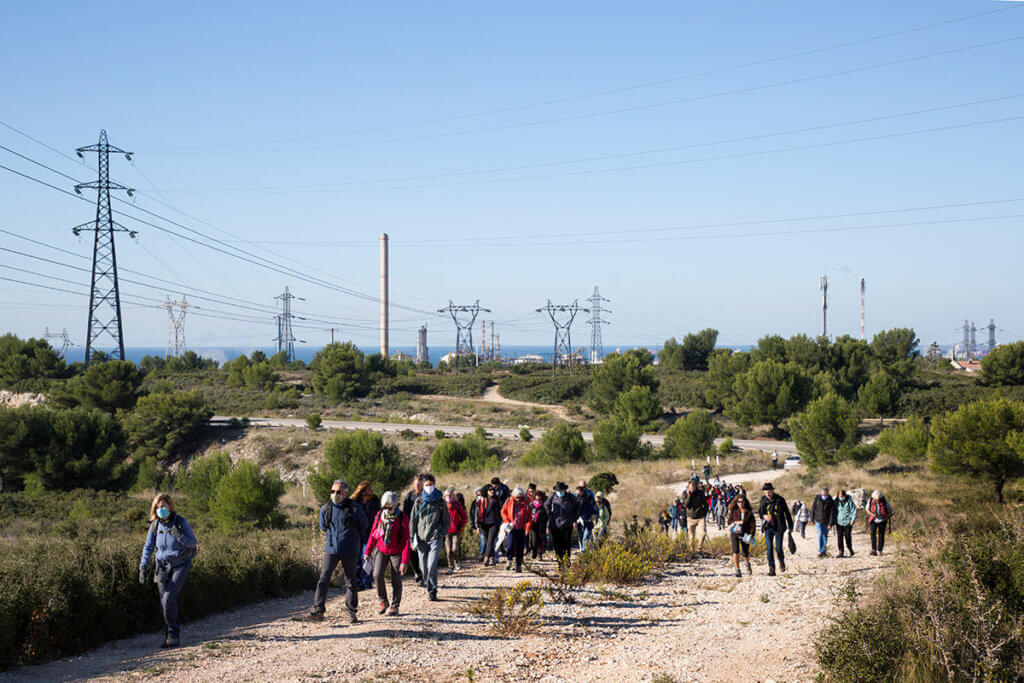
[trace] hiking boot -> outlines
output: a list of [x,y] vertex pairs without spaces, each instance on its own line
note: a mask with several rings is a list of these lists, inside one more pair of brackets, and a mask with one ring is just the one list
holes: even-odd
[[383,614],[387,611],[389,606],[387,602],[385,601],[380,601],[379,604],[379,614]]
[[431,591],[433,592],[428,593],[428,600],[434,602],[438,601],[437,595],[436,591]]
[[871,556],[877,556],[878,553],[874,550],[873,550],[868,554]]
[[307,620],[313,622],[323,622],[325,617],[323,612],[314,611],[307,614]]
[[513,566],[511,561],[510,561],[506,563],[506,569],[510,571],[513,569]]
[[780,571],[785,572],[787,571],[787,568],[785,562],[780,561],[779,566]]
[[854,555],[854,553],[851,549],[848,553],[848,556],[852,558]]
[[842,552],[840,552],[837,556],[837,558],[844,558],[845,556],[846,555]]
[[522,572],[522,568],[521,566],[517,566],[515,569],[516,574],[517,573],[521,573]]
[[163,648],[174,648],[179,646],[180,644],[179,638],[176,636],[167,636],[163,642],[160,647]]
[[738,567],[735,571],[735,576],[738,578],[742,578],[742,573],[740,569]]
[[824,558],[826,557],[826,553],[820,552],[817,554],[817,558],[820,559]]
[[774,567],[770,567],[768,572],[768,576],[772,576],[770,577],[776,576],[776,572]]
[[359,620],[357,614],[354,612],[349,612],[348,615],[348,620],[350,624],[358,624]]
[[399,609],[398,605],[392,605],[387,612],[387,616],[399,616]]
[[750,562],[748,562],[750,561],[746,562],[746,568],[748,576],[752,576],[752,568]]

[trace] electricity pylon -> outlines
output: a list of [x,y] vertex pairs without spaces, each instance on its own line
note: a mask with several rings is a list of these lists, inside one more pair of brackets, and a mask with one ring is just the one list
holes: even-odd
[[579,307],[577,299],[568,305],[553,305],[549,299],[546,306],[535,310],[539,312],[547,312],[555,328],[554,353],[552,361],[554,374],[557,370],[560,361],[567,366],[571,374],[573,364],[573,359],[571,343],[571,326],[576,316],[580,311],[589,312],[589,309]]
[[593,294],[587,301],[591,303],[591,319],[588,321],[592,328],[591,333],[591,339],[589,363],[592,364],[598,363],[603,355],[602,324],[609,324],[600,317],[602,312],[611,313],[609,309],[602,308],[602,303],[611,302],[600,295],[598,287],[595,286]]
[[474,366],[478,366],[479,360],[474,349],[472,337],[472,329],[476,319],[481,311],[490,312],[492,310],[481,307],[477,299],[473,305],[456,305],[450,300],[448,306],[437,311],[442,313],[446,312],[450,314],[456,327],[456,338],[455,355],[453,359],[454,372],[458,373],[460,359],[464,357],[473,359]]

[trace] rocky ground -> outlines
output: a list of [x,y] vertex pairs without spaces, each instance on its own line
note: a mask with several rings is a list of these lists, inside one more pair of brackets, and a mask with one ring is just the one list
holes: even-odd
[[517,639],[492,635],[485,621],[466,612],[471,601],[490,589],[537,576],[475,566],[451,576],[442,576],[439,603],[427,603],[423,590],[408,581],[400,618],[378,616],[374,592],[361,593],[360,624],[348,626],[341,596],[335,591],[328,605],[328,621],[316,625],[297,620],[309,609],[311,593],[255,605],[186,625],[183,648],[169,651],[158,650],[160,635],[152,634],[112,643],[86,655],[7,673],[0,680],[251,680],[256,681],[369,680],[455,681],[459,680],[624,681],[812,680],[816,674],[811,639],[837,610],[836,597],[851,580],[866,582],[885,569],[891,557],[868,557],[868,537],[860,530],[854,534],[856,557],[816,559],[816,539],[798,539],[798,554],[788,561],[788,574],[770,578],[763,560],[755,560],[753,577],[734,578],[731,564],[721,558],[674,566],[667,574],[643,587],[584,591],[579,605],[545,605],[537,632]]

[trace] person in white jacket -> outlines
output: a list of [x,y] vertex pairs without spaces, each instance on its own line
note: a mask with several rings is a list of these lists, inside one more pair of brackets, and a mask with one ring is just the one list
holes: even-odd
[[806,538],[806,526],[810,519],[810,512],[806,505],[801,501],[797,501],[797,508],[795,518],[797,529],[801,535],[802,538]]

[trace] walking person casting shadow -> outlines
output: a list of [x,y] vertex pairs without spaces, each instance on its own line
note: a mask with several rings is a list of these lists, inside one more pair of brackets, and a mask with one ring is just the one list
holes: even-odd
[[363,506],[349,498],[349,488],[346,482],[337,479],[331,486],[330,501],[321,508],[319,514],[320,529],[325,533],[325,544],[321,564],[320,576],[315,591],[313,608],[308,617],[310,621],[323,622],[331,577],[338,565],[342,566],[346,588],[345,601],[350,623],[357,623],[358,595],[356,581],[362,547],[362,539],[366,537],[369,525]]
[[184,518],[176,514],[174,504],[167,493],[158,493],[152,502],[149,518],[151,523],[140,561],[139,580],[142,585],[148,582],[152,568],[149,564],[155,553],[156,570],[154,579],[159,591],[159,596],[165,624],[165,638],[161,647],[177,647],[180,642],[180,624],[178,606],[178,598],[191,568],[192,560],[198,551],[198,542],[191,527]]

